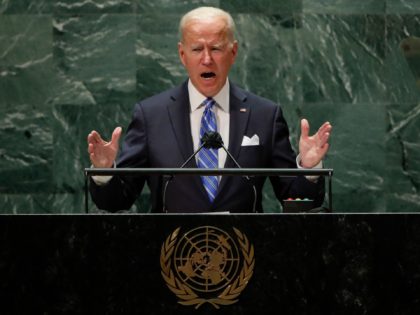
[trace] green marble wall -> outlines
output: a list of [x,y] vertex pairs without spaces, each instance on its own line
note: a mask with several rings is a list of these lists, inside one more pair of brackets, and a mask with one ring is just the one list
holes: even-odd
[[[331,149],[324,166],[335,169],[333,186],[336,212],[365,211],[371,212],[420,211],[420,48],[402,51],[400,42],[411,36],[420,37],[420,0],[219,0],[157,0],[70,1],[0,0],[0,211],[4,213],[77,213],[83,211],[83,168],[89,165],[86,149],[86,136],[92,128],[109,135],[116,125],[127,125],[135,101],[182,82],[186,76],[177,56],[177,22],[184,12],[199,5],[218,6],[231,12],[237,23],[241,51],[230,78],[242,86],[282,104],[291,129],[293,145],[297,143],[299,118],[307,117],[315,128],[325,120],[331,121],[334,126]],[[279,211],[279,206],[267,186],[265,206],[268,211]],[[147,191],[133,210],[148,211]]]

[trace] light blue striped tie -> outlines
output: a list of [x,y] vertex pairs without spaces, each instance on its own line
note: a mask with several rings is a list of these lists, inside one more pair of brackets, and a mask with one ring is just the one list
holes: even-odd
[[[217,127],[216,118],[212,108],[216,102],[212,98],[208,98],[203,102],[205,109],[201,120],[200,135],[200,140],[206,132],[217,132]],[[198,168],[218,168],[218,149],[207,149],[203,147],[198,154]],[[217,176],[201,176],[202,182],[211,202],[214,200],[217,192],[218,184],[218,180]]]

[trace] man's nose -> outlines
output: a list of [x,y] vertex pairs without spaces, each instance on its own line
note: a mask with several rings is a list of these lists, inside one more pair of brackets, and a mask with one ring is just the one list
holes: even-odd
[[203,51],[202,62],[204,65],[208,65],[212,63],[212,58],[211,53],[209,49],[204,49]]

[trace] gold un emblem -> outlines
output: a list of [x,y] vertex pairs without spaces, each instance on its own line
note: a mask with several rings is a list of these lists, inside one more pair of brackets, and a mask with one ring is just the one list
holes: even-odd
[[209,303],[218,309],[223,305],[230,305],[236,303],[240,294],[244,290],[252,276],[255,263],[253,246],[248,240],[245,234],[233,227],[237,241],[226,232],[216,227],[210,226],[203,226],[191,230],[180,236],[180,226],[173,231],[162,245],[160,259],[161,273],[168,287],[179,299],[178,303],[189,306],[195,306],[196,309],[205,303]]

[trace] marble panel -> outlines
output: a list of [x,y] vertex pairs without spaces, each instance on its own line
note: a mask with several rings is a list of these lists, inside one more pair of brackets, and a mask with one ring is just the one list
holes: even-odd
[[137,19],[138,30],[136,42],[137,96],[138,99],[143,99],[175,86],[187,79],[187,74],[179,58],[177,45],[179,41],[178,30],[178,25],[181,14],[154,14],[152,15],[139,15]]
[[333,126],[332,136],[330,140],[330,150],[324,162],[325,168],[334,168],[333,183],[334,212],[355,211],[381,211],[385,210],[387,192],[385,182],[387,177],[386,170],[386,157],[384,140],[386,136],[386,123],[385,106],[381,104],[338,104],[303,104],[300,109],[302,116],[308,119],[313,127],[311,132],[314,133],[324,121],[329,121]]
[[[72,86],[74,91],[80,90],[84,92],[83,100],[90,105],[97,104],[133,104],[135,100],[135,35],[136,31],[135,16],[122,14],[116,15],[105,14],[101,15],[92,14],[81,16],[55,16],[53,23],[54,37],[54,59],[60,72],[68,84]],[[76,92],[68,92],[72,95]],[[68,95],[63,98],[68,98]]]
[[309,0],[303,0],[303,12],[306,13],[339,14],[381,14],[385,13],[386,4],[386,0],[315,0],[317,1]]
[[2,143],[0,147],[0,193],[7,193],[17,192],[24,193],[31,191],[50,191],[51,174],[52,132],[50,127],[51,115],[48,104],[51,98],[51,91],[55,88],[51,48],[51,18],[46,16],[29,16],[23,20],[19,15],[0,15],[0,143]]
[[302,69],[300,55],[296,53],[298,45],[296,41],[296,35],[295,28],[299,21],[299,16],[284,18],[279,16],[246,14],[239,14],[234,16],[237,26],[237,36],[239,44],[238,55],[231,72],[230,78],[240,86],[252,92],[281,104],[302,102],[301,77]]
[[30,105],[24,104],[24,105],[9,107],[0,107],[0,141],[1,145],[0,150],[0,192],[5,193],[20,192],[18,193],[31,192],[49,192],[50,188],[52,172],[51,165],[53,148],[52,143],[53,134],[50,126],[51,117],[49,113],[35,109]]
[[418,119],[420,111],[420,69],[419,62],[420,58],[419,39],[420,16],[415,14],[409,15],[391,15],[387,17],[387,74],[388,92],[390,103],[387,107],[387,112],[389,123],[386,141],[389,178],[387,184],[389,193],[388,197],[388,211],[409,211],[409,209],[420,209],[419,188],[419,174],[420,166],[418,162],[420,149],[418,145],[419,141]]
[[326,15],[304,14],[303,19],[303,27],[298,32],[298,40],[302,57],[303,68],[302,81],[304,97],[304,101],[309,103],[324,102],[355,103],[383,103],[386,99],[386,91],[387,87],[384,80],[385,34],[385,17],[380,15]]
[[162,13],[166,14],[175,13],[182,15],[195,8],[202,6],[206,6],[219,7],[219,2],[225,2],[218,0],[158,0],[154,1],[140,0],[134,0],[137,6],[137,14],[157,14]]
[[76,106],[72,105],[59,105],[54,108],[54,147],[61,149],[55,150],[53,155],[54,159],[54,183],[58,190],[62,192],[71,193],[78,191],[83,186],[84,182],[83,169],[90,166],[89,158],[87,150],[87,136],[93,130],[98,131],[103,137],[106,140],[110,139],[112,132],[117,126],[121,126],[124,132],[130,120],[133,108],[133,104],[121,106],[122,105]]
[[0,14],[32,14],[36,15],[39,14],[48,14],[52,12],[55,0],[21,0],[17,1],[7,0],[0,0]]
[[60,14],[83,14],[106,13],[135,13],[135,4],[134,0],[90,0],[84,1],[66,0],[54,1],[54,12]]
[[414,13],[420,13],[420,2],[417,0],[386,0],[386,12],[390,14],[403,13],[411,14]]
[[220,2],[220,7],[225,10],[231,13],[237,13],[268,14],[277,15],[297,13],[302,11],[302,0],[287,0],[283,1],[271,0],[224,0]]
[[418,103],[420,99],[420,15],[391,15],[387,16],[387,25],[386,58],[385,60],[386,72],[387,100],[393,104],[409,103],[410,104]]
[[[53,175],[54,192],[58,193],[78,196],[78,204],[69,205],[69,212],[83,212],[85,208],[84,205],[84,192],[85,178],[83,172],[84,168],[90,167],[90,163],[87,148],[87,136],[91,130],[95,130],[99,132],[105,140],[109,139],[115,127],[120,126],[123,128],[123,135],[130,121],[134,104],[120,105],[100,106],[100,110],[95,106],[86,106],[64,105],[56,106],[54,110],[54,148],[61,148],[53,152]],[[142,195],[136,203],[128,212],[148,212],[150,208],[149,198],[150,192],[146,187]],[[89,212],[95,213],[99,211],[92,203],[89,195]],[[58,203],[57,206],[65,209],[65,203]]]
[[51,17],[47,16],[28,16],[24,19],[18,15],[0,15],[0,89],[1,87],[0,100],[1,104],[15,105],[30,104],[35,107],[46,105],[50,98],[51,94],[51,90],[54,86],[54,68],[52,62],[52,54]]
[[389,123],[386,140],[386,148],[387,156],[386,171],[388,175],[386,183],[388,193],[387,198],[388,202],[387,211],[409,211],[413,208],[420,212],[420,144],[420,103],[416,104],[392,104],[387,106],[387,111]]
[[89,104],[94,103],[90,94],[81,83],[70,78],[57,66],[58,62],[53,52],[52,20],[51,16],[45,15],[0,15],[0,86],[2,93],[0,93],[0,103],[10,106],[28,104],[36,108],[42,108],[50,113],[50,107],[56,103],[68,103],[66,102]]
[[[33,191],[25,194],[23,190],[16,193],[10,194],[0,194],[0,214],[61,214],[80,213],[84,212],[84,195],[80,193],[57,193],[52,190],[49,191],[45,190],[40,190],[38,194],[35,189]],[[91,209],[93,209],[93,205],[91,205]]]

